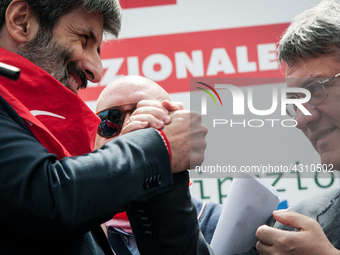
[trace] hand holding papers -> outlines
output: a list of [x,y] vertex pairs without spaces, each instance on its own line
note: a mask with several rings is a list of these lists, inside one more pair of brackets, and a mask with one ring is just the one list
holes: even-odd
[[241,254],[256,245],[257,240],[255,234],[258,227],[266,223],[272,213],[277,207],[279,203],[278,193],[274,188],[255,177],[244,173],[237,173],[234,178],[222,210],[221,215],[211,242],[211,246],[216,255],[224,255]]

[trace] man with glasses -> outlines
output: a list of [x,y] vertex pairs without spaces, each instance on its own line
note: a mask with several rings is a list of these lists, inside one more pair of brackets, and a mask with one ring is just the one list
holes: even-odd
[[[309,91],[310,95],[310,100],[309,98],[308,103],[312,106],[316,106],[322,103],[328,96],[328,91],[330,91],[333,86],[337,84],[338,80],[334,80],[339,77],[340,73],[339,73],[330,78],[326,79],[318,80],[315,78],[304,79],[304,83],[302,78],[300,81],[294,80],[294,82],[299,82],[302,84],[299,86]],[[294,104],[287,104],[286,107],[286,111],[289,116],[294,117],[296,116],[296,111],[297,113],[298,107]],[[296,99],[305,98],[307,94],[303,93],[297,93],[293,94],[289,94],[287,95],[287,99]],[[287,83],[291,82],[288,79]]]
[[[287,85],[290,87],[305,88],[311,93],[310,102],[302,104],[311,115],[303,113],[300,108],[295,106],[289,110],[289,114],[295,118],[298,128],[302,130],[320,156],[322,164],[333,165],[336,170],[340,170],[340,53],[340,3],[335,0],[325,0],[298,15],[294,20],[283,36],[278,47],[279,61],[286,66]],[[333,190],[306,200],[286,211],[275,211],[273,214],[278,223],[274,226],[280,229],[262,226],[258,229],[256,235],[259,241],[256,247],[262,255],[273,254],[324,254],[340,254],[340,191]],[[290,98],[300,98],[306,95],[299,93],[289,95]]]

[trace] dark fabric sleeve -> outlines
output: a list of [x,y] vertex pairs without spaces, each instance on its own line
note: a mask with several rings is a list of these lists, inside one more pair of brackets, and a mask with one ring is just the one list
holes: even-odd
[[[158,195],[172,190],[173,182],[169,157],[167,150],[161,137],[155,130],[151,129],[137,131],[113,140],[102,148],[92,153],[76,157],[64,158],[58,161],[56,155],[49,153],[31,134],[21,119],[7,103],[0,102],[0,224],[9,228],[15,235],[22,236],[47,238],[53,235],[60,235],[82,233],[88,231],[109,219],[116,213],[128,209],[133,201],[139,201],[143,202]],[[151,178],[159,180],[158,184],[153,186],[147,185]]]
[[148,254],[149,255],[178,255],[213,254],[212,250],[206,242],[203,236],[199,230],[195,205],[192,202],[189,190],[189,176],[187,171],[174,175],[174,191],[152,199],[143,203],[137,202],[127,212],[139,250],[142,255]]
[[205,204],[203,201],[192,198],[197,210],[197,216],[200,216],[198,220],[200,229],[206,241],[210,244],[217,225],[223,206],[220,204],[210,202]]

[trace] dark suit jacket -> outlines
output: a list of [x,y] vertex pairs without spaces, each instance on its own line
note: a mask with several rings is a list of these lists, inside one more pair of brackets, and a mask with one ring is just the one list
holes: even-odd
[[[184,201],[183,207],[177,211],[190,223],[188,228],[175,233],[176,239],[171,238],[170,233],[158,232],[157,223],[163,228],[162,218],[157,217],[157,213],[165,209],[160,206],[155,206],[154,202],[161,201],[155,197],[173,190],[173,179],[170,167],[169,155],[162,139],[156,131],[152,129],[137,131],[113,140],[99,150],[85,155],[57,160],[56,155],[50,153],[37,141],[21,118],[1,96],[0,98],[0,254],[7,255],[26,254],[65,254],[80,255],[104,254],[104,250],[111,252],[98,230],[99,224],[108,220],[117,212],[128,211],[136,233],[139,239],[143,242],[141,246],[146,252],[141,254],[151,254],[147,251],[168,249],[166,241],[174,245],[180,244],[181,250],[173,248],[176,252],[171,254],[180,254],[194,246],[194,251],[200,247],[204,251],[208,250],[205,243],[200,239],[197,224],[192,225],[191,214],[191,206]],[[149,220],[154,223],[151,239],[144,239],[145,232],[139,217],[140,208],[144,208]],[[154,185],[146,185],[151,181]],[[172,220],[176,220],[175,214]],[[184,242],[188,244],[183,247]]]
[[[189,173],[186,171],[174,175],[174,191],[154,198],[143,203],[135,202],[136,205],[130,208],[127,212],[130,221],[140,254],[157,255],[162,255],[185,254],[189,255],[200,254],[213,254],[212,250],[207,244],[202,234],[199,230],[199,225],[197,219],[197,214],[195,205],[191,199],[189,188]],[[116,253],[119,255],[125,253]]]
[[[181,201],[185,199],[190,200],[190,197],[186,190],[188,187],[188,176],[189,175],[182,173],[174,175],[175,186],[183,185],[183,187],[176,189],[162,198],[163,201],[156,202],[160,203],[166,204],[167,210],[163,211],[163,213],[158,213],[157,216],[162,221],[167,221],[172,224],[165,229],[160,229],[156,231],[168,232],[172,235],[180,231],[181,228],[187,228],[189,224],[195,225],[196,223],[193,216],[189,218],[186,216],[181,219],[179,214],[174,211],[183,210],[183,206],[180,206],[177,201]],[[208,244],[210,244],[213,235],[222,209],[222,205],[214,203],[207,203],[197,199],[191,198],[196,210],[192,206],[190,203],[187,203],[192,213],[196,211],[200,230]],[[112,227],[108,227],[108,238],[112,248],[117,255],[131,255],[131,253],[127,246],[137,249],[133,237],[119,232]],[[144,235],[146,236],[151,234],[151,225],[145,225],[146,227]],[[188,243],[182,243],[180,239],[175,242],[178,249],[180,245],[186,246]],[[191,247],[191,252],[195,252]],[[181,189],[183,191],[176,192]],[[169,232],[171,229],[175,229],[175,231],[173,230]],[[173,197],[173,200],[168,198]],[[174,239],[177,236],[173,236]],[[173,252],[170,249],[169,252]]]

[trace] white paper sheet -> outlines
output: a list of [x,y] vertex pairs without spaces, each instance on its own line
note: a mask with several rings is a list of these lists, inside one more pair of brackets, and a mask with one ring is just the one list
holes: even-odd
[[255,246],[257,241],[255,234],[258,227],[266,223],[272,213],[277,207],[279,203],[279,197],[278,193],[274,188],[255,177],[245,173],[237,173],[234,178],[222,209],[221,215],[211,242],[211,246],[216,255],[225,255],[240,254]]

